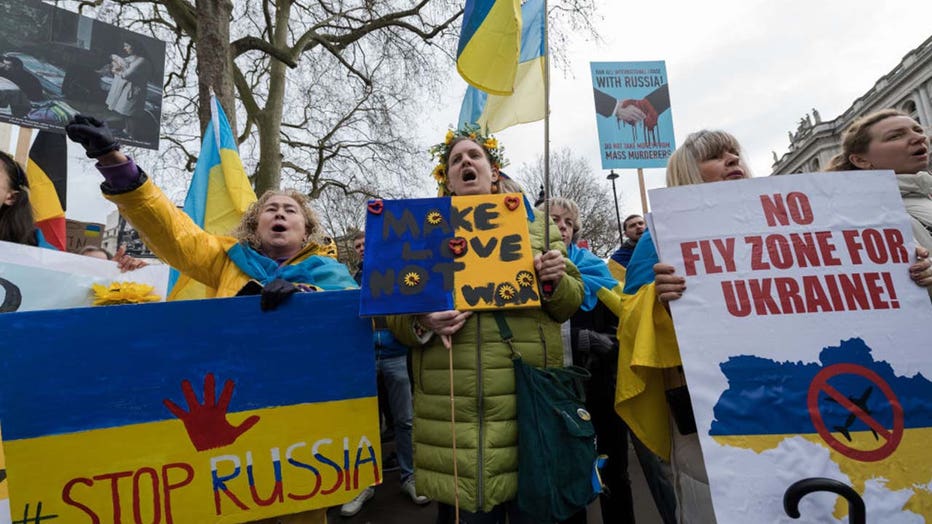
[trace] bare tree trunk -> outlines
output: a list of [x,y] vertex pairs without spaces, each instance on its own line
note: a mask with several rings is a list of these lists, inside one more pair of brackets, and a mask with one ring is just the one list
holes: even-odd
[[[268,190],[280,188],[282,163],[281,142],[281,131],[286,81],[286,64],[274,58],[270,58],[269,79],[269,89],[266,104],[258,119],[260,156],[255,181],[257,196]],[[291,0],[279,0],[276,5],[274,30],[272,34],[272,45],[281,49],[288,48],[288,25],[290,18]]]
[[234,134],[236,135],[236,120],[230,39],[230,23],[233,7],[232,0],[196,0],[197,29],[196,36],[198,87],[198,114],[202,130],[206,129],[211,119],[209,100],[211,86],[224,109]]

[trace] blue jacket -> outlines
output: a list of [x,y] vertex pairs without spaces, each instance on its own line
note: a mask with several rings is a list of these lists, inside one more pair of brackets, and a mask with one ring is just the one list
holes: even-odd
[[383,317],[377,317],[373,319],[373,340],[376,359],[386,359],[406,356],[408,352],[408,348],[396,339],[388,327]]

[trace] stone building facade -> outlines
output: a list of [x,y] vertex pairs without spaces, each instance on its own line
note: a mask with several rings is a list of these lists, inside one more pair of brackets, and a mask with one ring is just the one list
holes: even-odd
[[857,117],[885,108],[898,108],[916,118],[922,126],[928,129],[932,126],[932,36],[918,47],[907,53],[896,67],[878,80],[870,90],[855,101],[851,106],[835,119],[824,121],[816,109],[800,119],[795,132],[789,132],[790,146],[788,151],[780,157],[773,151],[772,174],[784,174],[820,171],[827,165],[832,157],[840,152],[841,133]]

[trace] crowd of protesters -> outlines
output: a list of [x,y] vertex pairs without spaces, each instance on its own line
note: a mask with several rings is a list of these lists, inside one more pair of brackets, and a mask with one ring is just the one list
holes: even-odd
[[[586,406],[595,427],[597,451],[608,456],[601,478],[604,488],[599,498],[602,523],[634,522],[634,505],[629,478],[628,449],[633,446],[662,522],[715,522],[711,496],[688,396],[688,386],[681,366],[668,367],[651,386],[677,392],[658,417],[667,421],[671,449],[668,457],[641,442],[637,417],[624,418],[615,410],[616,390],[624,379],[625,354],[635,351],[679,355],[668,304],[687,293],[686,279],[658,257],[643,216],[632,213],[621,225],[625,237],[607,262],[576,244],[584,219],[571,199],[554,197],[527,216],[537,281],[553,286],[539,309],[507,309],[501,314],[453,310],[373,319],[373,349],[382,390],[383,417],[394,439],[402,492],[416,505],[437,501],[436,523],[527,523],[537,522],[516,505],[519,452],[512,347],[520,347],[523,361],[537,367],[582,366],[592,374],[585,387]],[[359,263],[355,277],[335,259],[310,200],[298,190],[268,191],[253,204],[230,236],[206,234],[155,186],[144,170],[122,151],[110,128],[95,118],[79,115],[66,127],[69,138],[83,146],[103,177],[102,192],[146,239],[149,249],[167,263],[213,289],[217,298],[249,293],[261,294],[261,308],[272,311],[295,293],[351,289],[360,286],[366,237],[361,233],[354,238]],[[929,173],[929,139],[915,119],[896,110],[884,110],[857,119],[844,133],[843,150],[827,169],[835,171],[870,169],[891,170],[896,175],[918,245],[908,274],[917,285],[932,289],[932,177]],[[503,174],[503,148],[492,138],[468,129],[451,131],[433,150],[438,162],[433,174],[441,195],[461,196],[521,192],[520,185]],[[746,179],[751,176],[739,141],[725,131],[703,130],[690,134],[668,160],[667,187]],[[27,178],[21,166],[8,154],[0,152],[0,240],[50,248],[32,219]],[[115,255],[90,247],[83,254],[116,261],[124,271],[145,265],[120,251]],[[269,523],[326,523],[325,510],[263,520]],[[607,289],[617,296],[646,294],[645,308],[623,308],[603,294]],[[357,514],[375,492],[370,486],[340,509],[345,518]],[[564,522],[587,523],[586,508]],[[451,405],[464,406],[452,425]],[[555,233],[545,243],[546,223]],[[448,365],[457,382],[446,380]],[[506,343],[502,323],[511,329]]]

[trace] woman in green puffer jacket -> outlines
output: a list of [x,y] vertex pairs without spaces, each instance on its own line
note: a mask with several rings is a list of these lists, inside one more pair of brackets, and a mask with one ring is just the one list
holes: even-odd
[[[400,341],[413,348],[414,400],[414,461],[418,492],[440,502],[438,523],[453,522],[453,506],[458,499],[461,523],[505,523],[506,514],[512,524],[532,522],[517,511],[518,442],[514,371],[511,350],[503,340],[492,312],[462,312],[453,310],[422,315],[391,317],[389,326]],[[577,267],[565,257],[566,251],[556,227],[551,225],[550,246],[544,246],[544,213],[537,213],[529,224],[530,238],[538,281],[554,283],[553,294],[543,299],[541,309],[507,309],[503,315],[514,335],[514,346],[528,364],[538,366],[562,366],[563,352],[559,326],[579,308],[584,291]],[[495,139],[483,136],[475,128],[448,133],[446,141],[433,149],[441,160],[434,173],[444,193],[460,196],[497,193],[503,157]],[[443,338],[452,343],[453,389],[455,412],[451,414],[449,356]],[[455,415],[456,455],[457,470],[454,477],[454,454],[450,415]],[[557,460],[555,456],[540,460]]]

